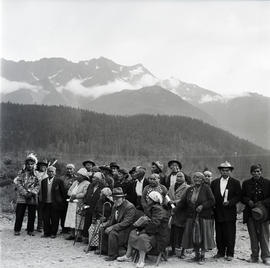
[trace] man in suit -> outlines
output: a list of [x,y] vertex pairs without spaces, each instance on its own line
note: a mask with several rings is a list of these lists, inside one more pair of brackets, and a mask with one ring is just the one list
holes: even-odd
[[[259,259],[259,252],[261,248],[261,258],[264,264],[270,265],[269,237],[269,221],[270,217],[269,213],[270,203],[270,181],[267,179],[262,177],[262,168],[260,164],[250,166],[250,171],[252,178],[244,181],[242,185],[242,201],[246,206],[244,210],[243,217],[243,222],[247,224],[248,231],[250,238],[251,249],[252,253],[249,262],[254,263],[258,263]],[[259,211],[261,217],[256,218],[256,215],[254,215],[254,211]]]
[[145,168],[141,166],[137,166],[135,169],[134,174],[134,180],[132,180],[129,182],[129,186],[125,189],[127,195],[126,198],[129,201],[139,210],[143,210],[141,203],[141,199],[143,190],[149,183],[147,178],[145,176],[146,170]]
[[213,181],[212,180],[211,187],[212,191],[214,195],[216,201],[216,205],[214,210],[215,214],[216,241],[218,251],[214,258],[221,258],[225,257],[228,261],[232,260],[234,256],[234,252],[236,233],[236,221],[237,211],[236,204],[240,201],[241,197],[241,187],[239,181],[231,177],[231,173],[234,168],[229,162],[225,161],[224,163],[220,164],[218,168],[221,174],[221,176]]
[[[166,177],[167,176],[162,177],[161,175],[160,183],[162,184],[168,189],[173,185],[174,185],[176,181],[176,177],[178,172],[182,171],[182,163],[177,160],[173,159],[168,162],[168,166],[171,170],[171,173]],[[185,177],[186,182],[190,185],[192,183],[191,179],[192,178],[184,173],[183,173]]]
[[57,234],[59,224],[59,220],[63,210],[65,209],[65,205],[66,193],[63,180],[55,177],[56,173],[56,168],[50,165],[47,170],[48,177],[42,180],[41,185],[41,197],[42,211],[44,227],[44,234],[42,237],[46,238],[47,237],[55,238]]
[[119,255],[119,248],[127,244],[128,238],[132,227],[132,223],[134,222],[136,215],[136,209],[134,205],[125,199],[125,195],[121,187],[113,188],[113,193],[112,193],[114,201],[114,205],[112,209],[111,218],[109,222],[104,226],[104,233],[102,241],[102,247],[101,251],[108,254],[107,261],[112,261],[116,259]]

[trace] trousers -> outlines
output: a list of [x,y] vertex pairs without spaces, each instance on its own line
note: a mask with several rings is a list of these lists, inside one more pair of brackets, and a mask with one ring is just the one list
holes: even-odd
[[17,203],[16,210],[16,218],[15,222],[14,231],[17,232],[21,231],[21,229],[25,213],[27,207],[28,211],[28,214],[27,229],[28,232],[33,232],[34,230],[34,224],[36,215],[36,211],[37,205],[28,204],[24,203]]

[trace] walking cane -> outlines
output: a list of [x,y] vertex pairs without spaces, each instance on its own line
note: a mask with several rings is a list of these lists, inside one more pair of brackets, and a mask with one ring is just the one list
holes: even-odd
[[104,231],[103,220],[105,212],[105,206],[108,205],[111,207],[112,206],[110,202],[109,203],[108,201],[104,203],[102,209],[102,214],[101,225],[100,234],[99,249],[99,256],[101,256],[102,247],[103,233]]
[[[77,241],[77,240],[79,233],[79,229],[78,229],[74,231],[76,231],[76,233],[73,244],[73,247]],[[84,205],[80,210],[81,212],[85,209],[89,208],[91,206],[88,205]],[[83,220],[83,216],[81,214],[80,223],[79,221],[79,226],[78,226],[80,229],[82,221]],[[76,223],[77,221],[77,215],[76,217]]]

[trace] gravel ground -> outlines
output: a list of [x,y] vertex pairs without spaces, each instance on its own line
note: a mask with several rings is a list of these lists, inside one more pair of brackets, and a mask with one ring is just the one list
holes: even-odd
[[[66,241],[61,234],[56,239],[46,238],[41,238],[41,233],[36,233],[35,237],[29,237],[24,230],[20,236],[13,236],[14,215],[2,214],[0,218],[1,255],[1,263],[0,267],[5,268],[31,267],[36,268],[42,267],[55,268],[67,268],[71,267],[90,268],[104,268],[108,267],[113,268],[127,268],[136,267],[133,263],[105,262],[103,256],[100,257],[91,252],[86,255],[83,251],[85,245],[81,243],[77,243],[74,247],[72,241]],[[231,263],[223,259],[216,261],[212,257],[216,252],[215,250],[207,252],[206,256],[207,260],[203,267],[264,267],[263,263],[257,264],[251,264],[245,261],[250,255],[250,248],[248,235],[246,227],[238,221],[237,230],[237,236],[235,258]],[[161,261],[160,267],[178,268],[180,266],[182,268],[198,266],[190,261],[190,257],[194,257],[192,253],[188,253],[186,259],[182,260],[175,257],[170,258],[167,262]],[[155,267],[155,263],[153,258],[149,258],[146,263],[146,267],[150,266]]]

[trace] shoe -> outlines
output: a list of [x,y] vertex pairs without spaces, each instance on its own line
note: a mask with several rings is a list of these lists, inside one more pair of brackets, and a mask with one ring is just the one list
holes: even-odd
[[56,238],[56,235],[51,235],[52,240],[53,239]]
[[20,232],[19,231],[15,231],[14,234],[15,236],[19,236],[20,234]]
[[42,228],[37,228],[36,231],[38,232],[42,232]]
[[235,258],[232,256],[227,256],[226,259],[227,261],[231,261]]
[[260,261],[258,260],[260,259],[256,258],[251,257],[251,258],[247,260],[247,262],[252,263],[257,263]]
[[145,263],[143,262],[139,263],[137,263],[136,266],[138,268],[143,268],[145,265]]
[[168,254],[168,256],[172,256],[176,255],[176,254],[175,250],[170,250]]
[[49,235],[45,234],[40,237],[42,238],[47,238],[51,236]]
[[82,242],[83,241],[82,237],[78,237],[76,240],[76,242]]
[[264,261],[263,259],[263,264],[270,266],[270,260],[269,259],[265,259]]
[[223,258],[224,258],[224,255],[222,255],[218,253],[212,257],[216,259]]
[[101,254],[100,250],[98,249],[94,251],[94,254],[99,255]]
[[105,259],[105,261],[113,261],[117,259],[117,256],[107,256]]
[[26,233],[30,236],[35,236],[34,232],[28,232]]
[[117,261],[122,262],[131,262],[132,261],[132,257],[129,257],[125,255],[122,256],[117,258]]
[[70,235],[64,239],[69,240],[74,240],[76,238],[74,236]]

